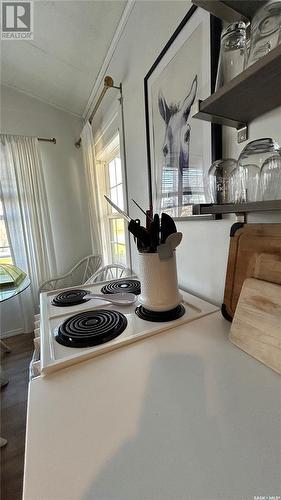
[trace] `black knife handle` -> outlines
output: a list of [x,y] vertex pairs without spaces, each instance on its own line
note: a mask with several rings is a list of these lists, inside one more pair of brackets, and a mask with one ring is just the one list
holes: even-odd
[[164,244],[166,240],[169,235],[174,233],[178,231],[177,230],[174,220],[167,214],[163,212],[161,218],[161,243]]
[[155,233],[156,249],[159,244],[160,230],[160,221],[159,214],[157,213],[155,213],[154,218],[154,229]]
[[150,242],[150,239],[148,231],[142,226],[141,226],[133,219],[132,218],[128,225],[128,229],[131,233],[135,237],[145,246],[149,246]]
[[150,225],[150,244],[151,252],[155,252],[157,251],[157,247],[159,244],[159,236],[160,226],[159,215],[157,214],[155,214],[153,220]]

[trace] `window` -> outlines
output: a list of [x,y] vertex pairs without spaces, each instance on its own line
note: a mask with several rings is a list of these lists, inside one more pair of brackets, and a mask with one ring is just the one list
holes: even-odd
[[[110,252],[112,263],[118,263],[126,265],[126,254],[125,231],[125,227],[124,220],[112,206],[108,205],[108,219],[110,235]],[[116,152],[114,157],[110,162],[105,165],[106,175],[107,193],[109,197],[119,208],[124,209],[124,203],[123,188],[120,152]]]
[[0,264],[11,264],[13,263],[11,253],[7,232],[5,220],[4,209],[1,199],[0,201]]
[[119,207],[124,211],[124,184],[121,159],[120,155],[119,138],[118,134],[103,151],[99,156],[100,172],[103,178],[101,183],[98,184],[101,186],[101,206],[103,214],[104,227],[103,230],[106,259],[109,263],[114,263],[127,265],[127,228],[124,220],[113,207],[112,207],[103,199],[103,195],[107,194],[110,199]]

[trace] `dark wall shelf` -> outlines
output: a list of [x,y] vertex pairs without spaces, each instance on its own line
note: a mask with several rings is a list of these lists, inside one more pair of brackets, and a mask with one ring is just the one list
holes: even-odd
[[[193,118],[202,119],[214,123],[238,128],[238,143],[247,139],[247,123],[281,105],[281,44],[265,56],[245,70],[229,82],[203,101],[199,101],[193,105],[192,112]],[[230,22],[241,20],[251,20],[256,11],[267,2],[263,0],[191,0],[196,5],[204,9],[213,15],[225,21]],[[193,215],[214,215],[218,216],[224,214],[244,214],[252,212],[281,211],[281,199],[272,201],[252,202],[236,204],[232,203],[219,205],[215,204],[207,204],[193,205]]]
[[237,76],[209,97],[203,101],[199,102],[199,109],[194,107],[195,113],[193,117],[220,124],[233,126],[237,128],[244,124],[248,123],[259,116],[281,105],[281,45],[279,45],[265,56]]
[[228,214],[233,213],[240,214],[254,212],[259,212],[281,210],[281,200],[276,200],[272,201],[262,201],[258,202],[238,203],[220,204],[222,205],[212,204],[203,204],[193,205],[193,215],[221,214]]
[[257,9],[267,2],[260,0],[223,0],[192,0],[192,3],[208,11],[215,16],[221,19],[226,21],[231,22],[239,20],[250,20],[253,16]]

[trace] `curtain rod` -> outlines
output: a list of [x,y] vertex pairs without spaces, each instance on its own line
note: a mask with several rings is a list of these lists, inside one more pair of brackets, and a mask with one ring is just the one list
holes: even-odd
[[56,144],[57,140],[56,142],[56,138],[46,138],[38,137],[38,139],[37,137],[38,141],[48,142],[52,142],[50,143]]
[[[89,123],[91,124],[95,114],[99,107],[101,103],[104,96],[109,88],[119,89],[121,93],[122,91],[122,85],[120,84],[119,86],[115,86],[112,77],[108,76],[105,76],[104,81],[104,86],[100,95],[89,118]],[[81,136],[75,143],[75,147],[79,148],[81,144]]]
[[[56,144],[56,138],[52,137],[54,138],[47,138],[37,137],[37,140],[39,141],[48,142],[52,142],[50,143]],[[27,136],[21,135],[18,137],[29,137],[31,136]],[[4,135],[8,135],[9,136],[13,134],[2,134]]]

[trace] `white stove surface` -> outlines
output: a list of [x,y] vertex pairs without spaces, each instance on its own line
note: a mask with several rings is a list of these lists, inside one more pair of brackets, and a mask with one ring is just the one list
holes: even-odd
[[[180,291],[183,297],[183,304],[185,308],[185,314],[180,318],[176,320],[168,322],[152,322],[141,319],[135,313],[135,309],[139,305],[138,301],[129,306],[118,306],[110,304],[103,300],[94,299],[75,306],[65,307],[59,307],[52,305],[52,299],[63,290],[57,290],[50,292],[41,293],[40,304],[41,318],[40,323],[41,373],[43,375],[93,357],[147,337],[173,328],[184,323],[187,323],[211,313],[217,311],[218,307],[200,299],[184,291]],[[114,339],[104,344],[97,346],[81,348],[66,347],[58,343],[55,339],[56,328],[68,318],[80,312],[101,308],[104,309],[120,311],[126,316],[128,324],[124,332]],[[71,289],[78,288],[88,290],[94,293],[99,293],[105,282],[84,286],[71,287]]]

